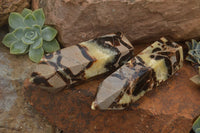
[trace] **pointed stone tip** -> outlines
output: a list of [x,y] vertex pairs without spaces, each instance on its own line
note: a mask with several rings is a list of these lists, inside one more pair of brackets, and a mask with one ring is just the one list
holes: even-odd
[[97,106],[97,105],[96,101],[93,101],[91,107],[92,110],[96,110]]

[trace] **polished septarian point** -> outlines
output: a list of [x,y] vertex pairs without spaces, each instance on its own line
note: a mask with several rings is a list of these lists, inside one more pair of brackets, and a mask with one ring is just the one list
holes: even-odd
[[[153,79],[155,77],[150,77],[154,74],[153,73],[152,69],[149,67],[147,67],[140,63],[140,61],[136,60],[131,60],[129,65],[123,66],[118,70],[105,79],[101,85],[99,86],[97,95],[95,100],[92,104],[91,108],[94,110],[94,109],[98,108],[102,110],[113,109],[111,110],[118,109],[116,110],[123,109],[130,103],[134,100],[134,101],[138,100],[142,95],[143,97],[145,90],[146,92],[147,87],[151,87],[152,88],[154,84]],[[134,65],[134,68],[128,66],[131,66]],[[134,94],[134,97],[130,96]],[[135,88],[140,88],[141,89],[137,89]],[[145,82],[148,81],[147,83]]]
[[103,36],[84,42],[60,50],[51,54],[45,55],[41,60],[35,71],[32,73],[30,81],[41,88],[46,89],[51,92],[55,92],[65,87],[68,87],[73,84],[77,84],[83,81],[105,73],[115,70],[121,66],[133,57],[133,46],[122,33],[119,32],[115,34],[111,34]]
[[100,85],[97,92],[96,98],[91,107],[93,110],[97,108],[103,110],[119,110],[123,109],[127,107],[132,103],[136,101],[140,98],[147,92],[151,90],[166,80],[182,67],[183,63],[183,52],[182,47],[174,42],[169,41],[165,38],[161,38],[160,41],[155,41],[152,45],[148,47],[120,68],[105,79]]

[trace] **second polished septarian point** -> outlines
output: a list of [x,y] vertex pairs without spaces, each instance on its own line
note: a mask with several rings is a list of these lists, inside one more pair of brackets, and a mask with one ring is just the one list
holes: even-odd
[[175,43],[176,42],[171,42],[164,38],[161,38],[161,41],[157,41],[137,55],[137,56],[124,65],[119,69],[104,80],[98,89],[95,101],[92,104],[91,108],[94,109],[98,108],[104,110],[123,109],[143,96],[146,92],[151,90],[157,86],[162,82],[166,80],[182,67],[183,63],[183,54],[182,47]]

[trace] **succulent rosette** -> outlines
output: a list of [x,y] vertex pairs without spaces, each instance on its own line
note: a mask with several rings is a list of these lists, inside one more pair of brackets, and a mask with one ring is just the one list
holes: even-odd
[[43,56],[45,52],[50,53],[59,50],[60,48],[59,44],[55,38],[56,34],[57,34],[57,30],[49,26],[44,26],[45,18],[44,13],[42,9],[37,9],[39,10],[32,11],[28,9],[24,9],[21,14],[15,12],[11,13],[8,20],[11,32],[9,33],[4,37],[2,42],[6,47],[10,48],[10,53],[13,54],[22,54],[29,53],[29,58],[34,62],[39,62],[40,60]]
[[187,45],[189,50],[188,52],[188,56],[186,57],[186,61],[187,60],[198,65],[200,65],[200,42],[198,42],[195,40],[193,38],[191,42],[186,42]]
[[187,45],[189,50],[188,52],[188,56],[186,57],[186,61],[187,60],[193,63],[198,66],[199,71],[199,75],[196,75],[189,79],[198,85],[200,85],[200,42],[198,42],[195,40],[193,38],[191,42],[186,42]]

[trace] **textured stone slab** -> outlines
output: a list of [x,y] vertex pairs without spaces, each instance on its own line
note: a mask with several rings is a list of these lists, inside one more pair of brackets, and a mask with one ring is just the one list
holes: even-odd
[[123,109],[143,96],[146,92],[151,90],[157,86],[162,82],[166,81],[170,77],[178,70],[182,67],[183,63],[183,52],[182,47],[174,42],[169,41],[164,38],[161,38],[161,42],[157,41],[155,42],[140,53],[134,58],[124,65],[119,69],[104,80],[100,86],[99,86],[95,101],[93,103],[91,108],[93,109],[98,108],[103,110],[110,109]]
[[175,41],[182,41],[188,39],[195,38],[199,38],[200,34],[200,0],[32,0],[32,4],[34,9],[39,8],[43,8],[45,13],[46,19],[46,24],[49,24],[55,26],[59,33],[58,37],[60,42],[66,47],[89,39],[101,35],[121,31],[127,34],[127,38],[132,41],[136,44],[137,42],[141,43],[141,42],[145,43],[159,39],[162,36],[167,36],[171,38]]
[[49,90],[47,91],[55,92],[65,87],[69,87],[70,85],[80,83],[80,82],[94,77],[100,75],[116,70],[120,66],[127,62],[127,61],[133,57],[133,46],[126,38],[122,33],[119,32],[115,34],[111,34],[103,36],[84,42],[78,44],[47,55],[42,58],[40,63],[32,74],[32,78],[30,80],[35,84],[43,88]]

